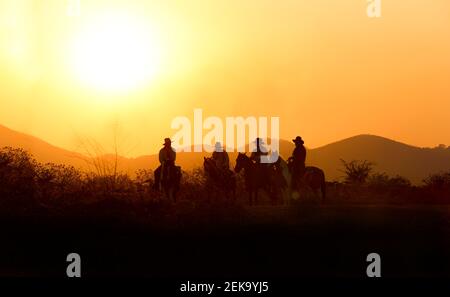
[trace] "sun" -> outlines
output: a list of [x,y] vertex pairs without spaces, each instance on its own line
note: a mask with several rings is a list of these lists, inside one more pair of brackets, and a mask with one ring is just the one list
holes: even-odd
[[84,83],[99,90],[108,91],[125,91],[139,87],[149,82],[156,74],[160,66],[161,52],[154,34],[147,24],[134,17],[117,14],[109,14],[100,16],[89,22],[79,33],[76,37],[72,46],[72,65],[79,79]]

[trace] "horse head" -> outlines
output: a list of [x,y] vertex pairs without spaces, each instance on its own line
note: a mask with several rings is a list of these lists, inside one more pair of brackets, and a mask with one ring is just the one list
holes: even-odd
[[203,162],[204,170],[208,172],[209,172],[213,170],[214,170],[215,164],[214,160],[213,159],[208,157],[204,157],[204,164]]
[[248,156],[244,153],[238,153],[238,155],[236,159],[236,164],[234,170],[237,174],[238,173],[243,169],[247,168],[250,160]]

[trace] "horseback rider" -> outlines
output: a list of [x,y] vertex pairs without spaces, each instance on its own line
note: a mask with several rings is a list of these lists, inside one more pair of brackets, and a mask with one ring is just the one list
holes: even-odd
[[228,154],[222,146],[220,142],[216,142],[215,146],[215,150],[212,154],[212,158],[215,162],[217,168],[222,171],[228,173],[229,171],[229,158]]
[[264,142],[263,139],[258,137],[256,139],[254,143],[256,146],[256,150],[252,152],[250,156],[250,160],[255,164],[258,171],[260,172],[262,180],[270,181],[271,177],[271,173],[273,168],[271,166],[274,164],[266,163],[262,163],[261,160],[262,156],[266,156],[269,154]]
[[299,181],[303,175],[305,171],[306,165],[305,167],[306,155],[306,149],[304,146],[304,142],[300,136],[297,136],[296,138],[292,140],[295,144],[295,148],[293,152],[291,157],[289,157],[288,161],[292,175],[292,180],[293,182],[291,184],[294,188],[296,186],[296,182],[294,182],[295,181]]
[[175,151],[171,146],[171,139],[169,138],[165,138],[164,141],[163,147],[159,152],[159,161],[161,165],[155,170],[154,175],[155,181],[154,188],[157,190],[161,189],[160,188],[160,181],[164,179],[167,175],[170,168],[170,167],[175,165],[176,156],[176,152]]
[[265,156],[268,155],[268,152],[266,147],[265,146],[263,139],[258,137],[254,142],[256,146],[256,151],[253,151],[251,154],[250,159],[257,164],[261,164],[261,156]]

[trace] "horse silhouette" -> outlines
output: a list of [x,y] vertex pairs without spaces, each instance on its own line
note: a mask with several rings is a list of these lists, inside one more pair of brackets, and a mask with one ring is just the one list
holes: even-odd
[[292,173],[290,169],[291,166],[282,159],[281,158],[281,163],[280,167],[282,168],[284,177],[288,183],[288,185],[291,190],[290,194],[286,201],[289,203],[290,198],[294,192],[300,193],[308,188],[317,194],[320,190],[321,194],[322,203],[326,200],[326,186],[325,175],[323,170],[317,167],[311,166],[306,166],[304,172],[303,176],[298,178],[297,180],[292,180]]
[[218,168],[214,159],[210,158],[204,157],[204,162],[203,164],[205,175],[207,179],[207,185],[217,189],[224,194],[227,199],[229,199],[231,194],[231,196],[234,202],[236,195],[236,180],[234,174],[229,170],[225,170]]
[[249,195],[249,204],[252,205],[258,203],[258,193],[260,189],[266,192],[269,196],[273,204],[276,204],[279,193],[285,183],[281,171],[277,169],[276,164],[262,164],[254,163],[245,153],[239,153],[236,160],[235,172],[239,173],[242,169],[244,172],[245,187]]
[[165,196],[168,200],[172,199],[175,203],[177,200],[177,194],[180,188],[181,176],[182,175],[181,171],[181,167],[175,165],[174,161],[167,161],[161,174],[161,185],[163,192]]

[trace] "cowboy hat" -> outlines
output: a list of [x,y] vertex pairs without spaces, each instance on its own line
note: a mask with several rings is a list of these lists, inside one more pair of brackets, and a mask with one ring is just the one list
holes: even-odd
[[298,136],[294,139],[291,140],[295,143],[299,143],[304,144],[304,142],[300,136]]
[[171,139],[169,138],[165,138],[164,140],[164,144],[162,145],[171,145]]

